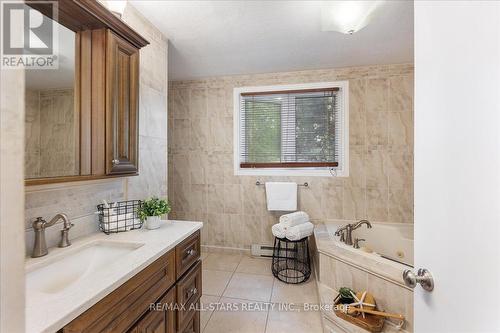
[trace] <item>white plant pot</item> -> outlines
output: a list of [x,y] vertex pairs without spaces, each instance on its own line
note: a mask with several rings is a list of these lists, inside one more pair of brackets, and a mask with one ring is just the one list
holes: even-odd
[[160,216],[148,216],[146,219],[145,223],[146,229],[152,230],[157,229],[160,227]]

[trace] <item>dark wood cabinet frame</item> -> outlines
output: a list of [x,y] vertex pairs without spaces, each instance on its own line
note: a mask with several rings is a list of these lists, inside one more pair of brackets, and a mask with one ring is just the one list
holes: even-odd
[[[51,177],[25,180],[25,185],[33,185],[90,180],[114,177],[138,175],[138,163],[139,53],[140,49],[150,43],[96,0],[59,0],[57,21],[76,33],[75,44],[75,106],[79,115],[80,131],[79,135],[80,149],[80,174],[73,176]],[[116,127],[116,122],[112,122],[112,114],[126,107],[129,111],[126,123],[128,127],[126,133],[118,133],[124,127]],[[52,7],[42,0],[27,3],[31,7],[52,18]],[[120,50],[126,57],[125,61],[129,66],[119,66],[112,49]],[[125,77],[129,82],[117,82]],[[114,150],[116,146],[120,150],[118,155]],[[117,156],[120,163],[113,163]],[[121,142],[115,142],[119,137]],[[124,148],[124,142],[129,146]]]

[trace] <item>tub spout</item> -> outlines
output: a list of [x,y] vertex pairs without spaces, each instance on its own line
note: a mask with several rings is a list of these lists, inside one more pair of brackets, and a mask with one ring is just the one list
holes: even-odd
[[353,231],[360,227],[364,224],[368,227],[366,228],[372,228],[372,227],[371,223],[367,220],[360,220],[360,221],[354,224],[348,224],[344,226],[338,228],[336,232],[335,231],[335,236],[341,236],[340,241],[345,243],[347,245],[352,245],[354,244],[352,238],[352,231]]
[[362,226],[364,223],[367,227],[368,228],[372,228],[372,227],[371,223],[367,220],[360,220],[360,221],[353,225],[352,226],[352,230],[355,230]]

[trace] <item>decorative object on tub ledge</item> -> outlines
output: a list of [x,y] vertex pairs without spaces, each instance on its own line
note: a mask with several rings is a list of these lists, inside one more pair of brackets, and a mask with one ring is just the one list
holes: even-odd
[[141,205],[138,211],[138,215],[141,221],[146,221],[146,228],[150,230],[156,229],[160,227],[160,217],[165,214],[167,214],[171,211],[171,207],[168,201],[164,199],[160,199],[156,197],[152,197],[152,198],[145,200]]
[[107,234],[114,233],[123,232],[135,229],[141,229],[143,222],[138,217],[138,211],[141,204],[141,200],[131,200],[112,203],[108,204],[104,199],[103,204],[98,205],[96,214],[98,214],[99,226],[100,230]]
[[277,238],[276,236],[274,243],[272,262],[272,272],[275,277],[281,281],[290,284],[298,284],[307,281],[311,274],[311,268],[308,241],[308,236],[296,241],[292,241],[285,238]]
[[354,298],[353,295],[355,294],[353,290],[347,287],[342,287],[339,289],[339,293],[340,301],[342,304],[346,304],[354,302]]
[[[381,332],[385,322],[385,318],[392,318],[400,320],[396,327],[398,329],[402,329],[405,322],[405,318],[402,314],[387,313],[377,309],[375,298],[371,294],[366,291],[356,293],[349,288],[345,287],[341,287],[337,296],[334,300],[334,312],[336,316],[349,322],[355,325],[371,332]],[[351,298],[346,296],[350,294]]]

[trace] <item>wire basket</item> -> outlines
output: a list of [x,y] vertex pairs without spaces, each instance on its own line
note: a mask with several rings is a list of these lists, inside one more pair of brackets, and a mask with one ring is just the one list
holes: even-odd
[[144,223],[138,218],[138,210],[142,203],[140,200],[129,200],[114,203],[110,203],[107,209],[103,203],[97,206],[99,221],[99,227],[101,231],[107,234],[114,233],[123,232],[136,229],[140,229]]
[[298,284],[307,281],[311,274],[311,267],[308,243],[308,237],[296,241],[292,241],[285,238],[279,238],[275,237],[272,262],[272,273],[279,280],[289,284]]

